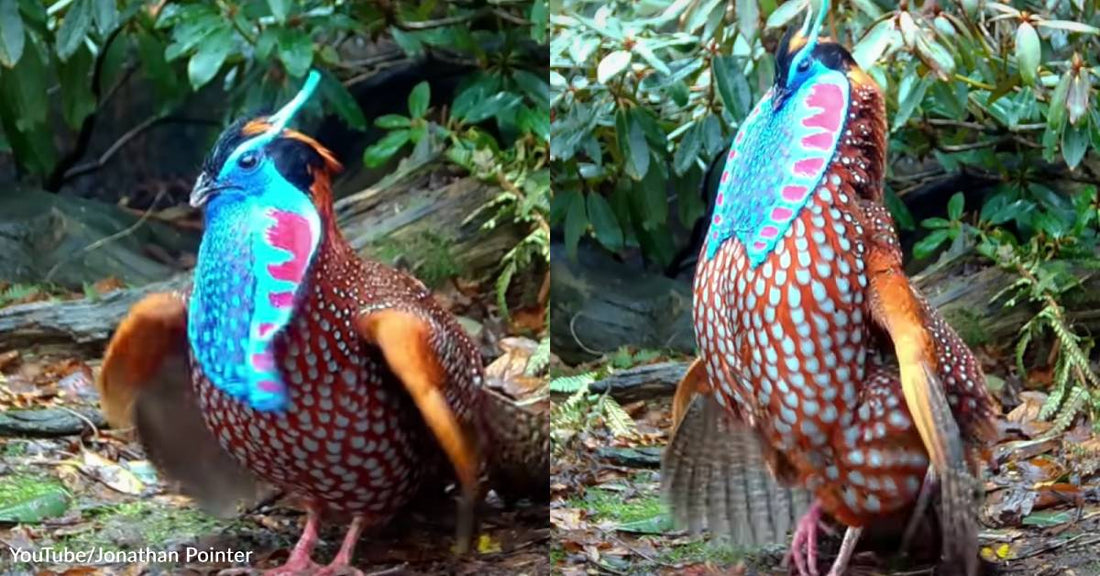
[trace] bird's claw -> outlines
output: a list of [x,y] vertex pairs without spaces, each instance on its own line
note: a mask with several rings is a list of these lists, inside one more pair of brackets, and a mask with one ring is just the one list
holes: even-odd
[[815,502],[811,508],[803,516],[797,525],[787,557],[788,567],[793,563],[799,576],[818,576],[817,561],[818,532],[821,515],[820,505]]

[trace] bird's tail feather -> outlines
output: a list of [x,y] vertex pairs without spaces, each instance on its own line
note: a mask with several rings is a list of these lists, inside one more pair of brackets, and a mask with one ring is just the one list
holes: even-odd
[[737,546],[755,547],[783,543],[800,516],[809,508],[811,496],[806,490],[782,486],[768,469],[759,438],[749,427],[737,421],[720,406],[712,394],[698,393],[690,371],[677,393],[680,410],[671,440],[664,454],[662,465],[662,486],[677,524],[695,533],[704,530],[730,539]]
[[549,398],[544,396],[523,402],[506,396],[487,386],[484,390],[484,404],[481,411],[492,442],[488,455],[491,485],[500,494],[507,499],[513,500],[525,497],[535,501],[545,501],[549,500],[550,472],[550,443]]

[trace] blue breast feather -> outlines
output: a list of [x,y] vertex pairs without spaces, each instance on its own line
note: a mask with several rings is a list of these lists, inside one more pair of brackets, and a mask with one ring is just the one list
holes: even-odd
[[830,70],[817,76],[813,82],[803,86],[776,111],[770,91],[755,107],[743,123],[730,148],[716,197],[704,257],[710,260],[726,240],[734,236],[744,245],[751,265],[759,265],[773,250],[820,183],[834,155],[846,122],[850,88],[846,77],[839,72]]
[[290,323],[297,305],[308,286],[308,268],[319,244],[321,230],[319,216],[309,199],[285,182],[271,181],[263,193],[254,195],[226,195],[213,198],[207,206],[206,228],[200,248],[189,309],[188,336],[193,351],[206,376],[213,385],[257,410],[275,411],[287,408],[289,393],[274,348],[275,339]]

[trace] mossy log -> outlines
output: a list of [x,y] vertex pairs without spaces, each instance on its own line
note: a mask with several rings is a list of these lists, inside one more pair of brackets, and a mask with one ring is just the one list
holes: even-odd
[[[453,176],[438,164],[429,162],[400,171],[379,184],[336,202],[337,220],[351,244],[363,255],[378,258],[408,269],[431,285],[434,281],[454,274],[490,288],[504,254],[522,238],[523,229],[505,223],[486,231],[481,229],[484,218],[469,218],[483,205],[499,193],[499,189],[472,178]],[[90,352],[98,351],[130,307],[147,293],[184,288],[191,279],[188,272],[166,280],[113,292],[97,298],[58,302],[39,302],[0,309],[0,351],[39,345],[58,345],[69,348],[76,344]]]
[[[551,330],[553,351],[564,361],[571,364],[588,361],[624,346],[694,353],[694,337],[691,325],[691,286],[688,280],[675,280],[656,273],[643,271],[614,260],[605,253],[582,246],[577,260],[569,260],[559,245],[552,251]],[[1004,307],[1004,297],[993,299],[1018,278],[1009,271],[990,266],[977,256],[967,256],[934,266],[914,278],[915,284],[970,345],[1004,345],[1013,343],[1020,328],[1040,310],[1036,304],[1025,302],[1011,308]],[[1083,265],[1069,270],[1082,284],[1063,298],[1070,320],[1086,332],[1100,332],[1100,273]]]

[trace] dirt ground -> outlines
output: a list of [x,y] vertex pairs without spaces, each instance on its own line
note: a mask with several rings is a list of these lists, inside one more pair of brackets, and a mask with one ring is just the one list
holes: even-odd
[[[692,537],[673,526],[661,497],[658,470],[670,420],[670,398],[658,397],[622,405],[636,426],[630,434],[613,434],[599,418],[560,440],[552,471],[551,532],[552,571],[567,576],[598,573],[621,575],[714,574],[776,576],[788,574],[782,563],[786,550],[734,550],[704,536]],[[995,468],[986,475],[986,498],[980,513],[983,528],[979,537],[985,574],[1044,576],[1100,576],[1100,439],[1083,422],[1060,434],[1052,434],[1051,424],[1036,419],[1045,396],[1038,392],[1022,392],[1001,423],[1002,437],[990,456]],[[911,576],[950,573],[934,567],[935,551],[931,562],[904,562],[880,553],[857,553],[852,565],[851,575]],[[821,554],[830,562],[840,538],[832,538]]]

